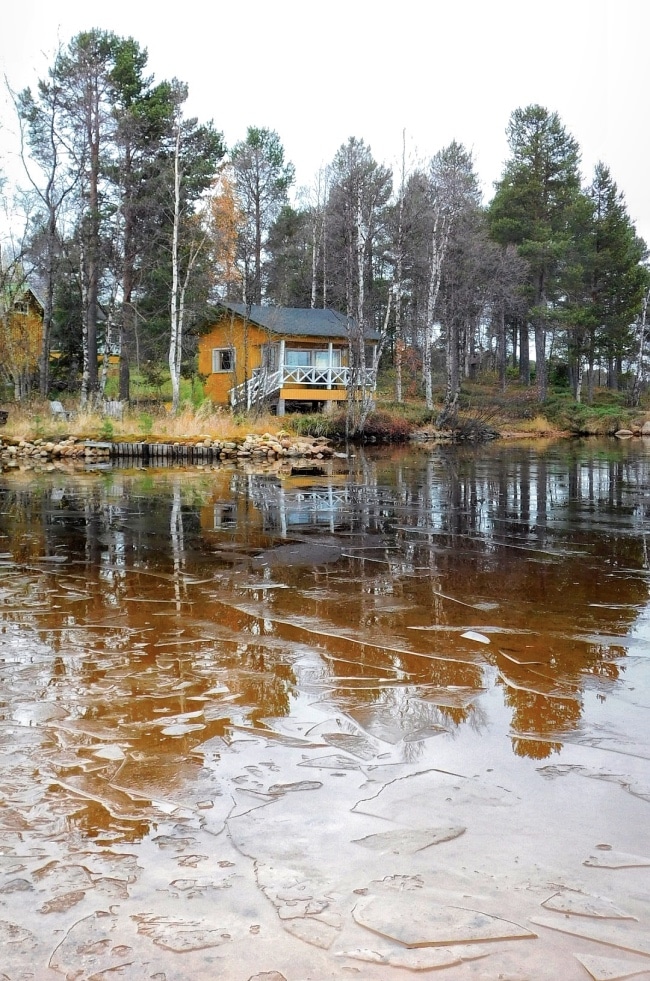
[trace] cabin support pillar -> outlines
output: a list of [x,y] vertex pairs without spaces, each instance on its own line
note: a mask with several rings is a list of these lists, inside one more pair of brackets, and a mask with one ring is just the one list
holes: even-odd
[[279,397],[277,404],[276,411],[276,415],[280,417],[285,415],[285,399]]

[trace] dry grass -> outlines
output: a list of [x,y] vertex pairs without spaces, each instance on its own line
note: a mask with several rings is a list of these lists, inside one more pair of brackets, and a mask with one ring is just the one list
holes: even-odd
[[219,440],[241,439],[248,433],[261,434],[267,432],[274,434],[288,427],[287,420],[268,414],[245,418],[234,416],[230,411],[217,408],[206,402],[199,409],[184,407],[175,417],[163,405],[154,411],[128,410],[121,420],[109,418],[98,412],[73,410],[69,422],[53,418],[47,403],[34,401],[28,406],[9,404],[9,419],[0,432],[0,436],[32,440],[37,438],[58,439],[67,436],[108,440],[131,439],[191,439],[206,435]]
[[[283,430],[291,434],[306,432],[317,434],[319,430],[315,419],[296,416],[278,417],[269,413],[249,416],[234,414],[227,408],[217,407],[207,401],[197,408],[187,403],[175,417],[163,403],[154,408],[131,406],[121,420],[105,417],[100,412],[79,411],[73,402],[65,406],[72,412],[69,422],[53,418],[48,403],[42,400],[34,400],[28,405],[6,403],[1,406],[9,411],[8,423],[0,429],[0,437],[35,439],[59,439],[67,436],[112,441],[164,441],[191,440],[208,436],[213,439],[241,441],[248,434],[278,433]],[[524,434],[538,438],[558,431],[558,422],[553,423],[540,413],[531,418],[509,417],[502,405],[499,412],[487,406],[475,413],[476,417],[501,432]],[[403,410],[396,414],[392,405],[384,413],[383,428],[386,435],[395,434],[391,419],[404,425]],[[417,417],[416,406],[410,414]]]
[[537,414],[533,419],[522,419],[517,421],[517,429],[523,432],[533,434],[544,434],[554,431],[557,427],[552,424],[543,414]]

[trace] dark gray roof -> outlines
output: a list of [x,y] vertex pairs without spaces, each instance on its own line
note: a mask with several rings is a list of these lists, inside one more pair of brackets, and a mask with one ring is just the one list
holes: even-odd
[[23,286],[19,294],[15,295],[17,300],[26,297],[29,293],[39,306],[42,313],[44,310],[44,305],[37,291],[32,283],[25,283]]
[[[355,330],[356,326],[355,320],[333,310],[314,308],[293,308],[257,305],[247,306],[242,303],[223,303],[219,305],[225,310],[230,311],[271,332],[282,335],[347,338],[349,329]],[[366,340],[378,340],[378,333],[373,330],[366,330]]]

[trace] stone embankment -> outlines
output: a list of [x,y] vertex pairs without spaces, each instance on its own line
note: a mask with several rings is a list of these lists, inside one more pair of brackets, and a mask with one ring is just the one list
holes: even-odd
[[272,435],[267,433],[262,435],[249,434],[242,440],[219,440],[206,436],[169,441],[164,439],[124,440],[109,442],[72,437],[56,441],[45,439],[26,440],[5,438],[0,440],[0,466],[7,468],[58,462],[92,464],[115,462],[137,466],[154,466],[172,463],[185,464],[210,464],[228,461],[234,463],[259,462],[302,458],[320,460],[329,459],[335,453],[327,437],[296,437],[283,433]]

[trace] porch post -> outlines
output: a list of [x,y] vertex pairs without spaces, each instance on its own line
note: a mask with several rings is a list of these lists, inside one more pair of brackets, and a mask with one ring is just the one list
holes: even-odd
[[333,351],[333,343],[330,341],[328,345],[328,364],[327,385],[327,389],[331,391],[332,385],[332,373]]
[[280,374],[280,387],[283,388],[285,369],[285,340],[281,338],[279,348],[279,364],[278,366]]

